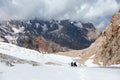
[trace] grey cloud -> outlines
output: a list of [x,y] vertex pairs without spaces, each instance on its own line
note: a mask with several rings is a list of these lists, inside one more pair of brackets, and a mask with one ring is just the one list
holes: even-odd
[[[83,20],[93,20],[98,18],[99,17],[104,15],[104,16],[113,14],[114,12],[118,10],[119,6],[119,4],[114,0],[35,0],[37,1],[29,0],[1,0],[0,2],[1,6],[0,7],[0,12],[3,14],[0,14],[1,16],[4,15],[7,20],[7,18],[8,16],[8,19],[21,18],[19,19],[23,18],[24,19],[34,17],[39,17],[45,19],[53,19],[51,18],[60,19],[66,19]],[[0,17],[2,19],[4,19],[4,17]]]
[[101,18],[108,16],[110,16],[117,11],[120,7],[120,1],[118,0],[0,0],[0,19],[4,20],[11,19],[28,19],[37,17],[43,19],[67,19],[76,20],[87,21],[91,21],[95,22],[95,21],[99,21],[101,22],[97,24],[96,25],[100,24],[102,21],[102,25],[104,20],[104,19],[101,20]]

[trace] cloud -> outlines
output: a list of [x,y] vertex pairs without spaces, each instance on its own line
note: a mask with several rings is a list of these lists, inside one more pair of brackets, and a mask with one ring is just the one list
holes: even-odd
[[97,26],[96,24],[97,29],[101,32],[105,27],[106,25],[107,27],[107,25],[105,21],[100,22]]
[[118,3],[114,0],[98,0],[97,2],[92,5],[94,6],[89,5],[90,8],[89,8],[88,12],[85,16],[85,18],[95,19],[99,17],[106,16],[111,16],[111,14],[115,13],[119,8],[120,7]]
[[[101,23],[96,22],[98,21],[103,22],[105,18],[113,15],[120,7],[120,1],[118,0],[0,0],[0,18],[1,20],[18,19],[29,19],[37,17],[43,19],[68,19],[75,20],[88,21],[92,21],[98,23],[97,25]],[[104,19],[101,18],[105,17],[104,18]]]

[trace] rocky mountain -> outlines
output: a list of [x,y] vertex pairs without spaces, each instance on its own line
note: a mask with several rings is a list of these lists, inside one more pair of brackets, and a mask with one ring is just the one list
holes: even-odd
[[100,41],[101,43],[101,45],[99,46],[95,46],[98,47],[95,53],[96,53],[94,60],[94,61],[98,63],[99,62],[103,62],[104,67],[105,66],[115,64],[120,64],[120,11],[114,15],[113,16],[109,24],[105,30],[105,32],[104,30],[101,36],[97,41]]
[[[91,60],[93,62],[91,63],[97,64],[101,66],[108,66],[118,64],[120,64],[120,11],[118,12],[112,16],[112,18],[109,24],[106,29],[102,32],[102,34],[89,48],[79,51],[75,51],[74,50],[74,55],[76,52],[76,55],[76,56],[80,56],[82,58],[79,61],[83,62],[87,60]],[[72,54],[73,52],[72,50],[72,52],[68,52]],[[77,53],[81,53],[79,54],[77,54]]]
[[118,12],[112,16],[112,20],[111,18],[110,22],[106,28],[101,34],[99,38],[93,43],[92,42],[91,46],[85,49],[81,50],[72,50],[68,52],[60,52],[56,54],[58,54],[70,56],[75,57],[79,57],[81,58],[77,58],[76,61],[82,64],[85,64],[86,61],[88,61],[92,63],[96,64],[100,66],[107,66],[120,64],[120,11]]
[[25,21],[15,20],[5,21],[0,24],[0,41],[16,44],[16,45],[28,48],[33,49],[44,52],[51,52],[68,51],[70,49],[74,49],[78,50],[79,49],[83,49],[89,47],[91,43],[95,41],[98,37],[99,36],[99,32],[96,29],[92,23],[84,23],[79,21],[61,20],[62,21],[56,20],[52,20],[48,21],[36,19],[32,20]]

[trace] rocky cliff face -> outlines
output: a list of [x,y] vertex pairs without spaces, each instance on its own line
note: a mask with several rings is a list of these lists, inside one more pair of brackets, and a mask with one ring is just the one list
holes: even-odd
[[107,66],[115,64],[120,64],[120,11],[114,15],[113,16],[109,24],[105,30],[103,31],[101,36],[88,48],[84,50],[80,51],[82,53],[82,57],[87,60],[88,59],[92,56],[93,56],[92,59],[93,59],[93,63],[98,64],[102,66]]
[[34,49],[40,51],[48,52],[52,52],[67,51],[69,49],[83,49],[89,47],[90,44],[96,40],[97,37],[98,39],[99,34],[97,30],[95,28],[92,23],[83,23],[79,21],[78,22],[74,21],[75,22],[68,20],[62,20],[60,21],[56,20],[46,21],[35,19],[34,20],[30,20],[26,21],[15,20],[5,21],[0,24],[0,41],[8,42],[11,43],[24,47]]

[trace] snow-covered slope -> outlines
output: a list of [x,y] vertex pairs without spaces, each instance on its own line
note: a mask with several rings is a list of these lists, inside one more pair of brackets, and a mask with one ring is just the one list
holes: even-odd
[[[1,62],[3,62],[7,61],[12,64],[17,63],[20,61],[20,63],[28,63],[34,65],[47,65],[45,64],[54,65],[66,65],[70,66],[70,63],[74,61],[75,59],[75,57],[71,57],[55,54],[44,54],[37,51],[21,47],[19,47],[15,45],[8,43],[0,42],[0,55],[1,57],[6,56],[7,56],[7,60]],[[80,66],[95,67],[99,67],[99,65],[97,65],[93,64],[91,60],[87,60],[86,62],[82,64],[77,64]],[[0,59],[4,59],[2,58],[0,58]],[[9,59],[10,61],[8,61]],[[3,54],[5,55],[2,55]]]
[[[5,58],[7,62],[9,62],[13,61],[15,66],[11,67],[4,65],[4,63],[2,62],[0,62],[0,80],[120,80],[119,73],[120,75],[120,70],[119,68],[113,69],[115,68],[97,68],[79,67],[70,67],[69,63],[72,61],[73,61],[74,58],[70,57],[53,54],[43,54],[33,50],[27,49],[10,44],[6,43],[0,42],[0,58],[1,60],[0,61],[4,61]],[[31,63],[40,64],[40,66],[32,66],[28,64],[24,64],[25,63]],[[86,64],[87,66],[89,62],[89,66],[91,66],[91,64],[89,60],[87,63],[86,61]],[[18,62],[23,63],[23,64],[19,64]],[[48,64],[54,64],[52,65],[46,65]],[[17,64],[14,63],[16,63],[17,61]],[[14,60],[11,60],[12,59]]]
[[51,65],[45,66],[46,65],[42,66],[38,66],[34,67],[29,65],[23,64],[25,65],[18,65],[14,67],[7,67],[1,64],[0,65],[0,80],[120,80],[120,75],[119,77],[120,71],[120,69],[108,68],[89,68],[83,67],[79,68],[81,67],[76,68],[65,66],[55,66]]
[[44,54],[40,53],[37,51],[24,48],[20,47],[17,46],[12,44],[0,42],[0,53],[15,57],[21,59],[32,61],[34,61],[44,65],[45,64],[55,64],[64,65],[68,64],[72,61],[73,61],[71,57],[64,56],[60,55],[52,54]]

